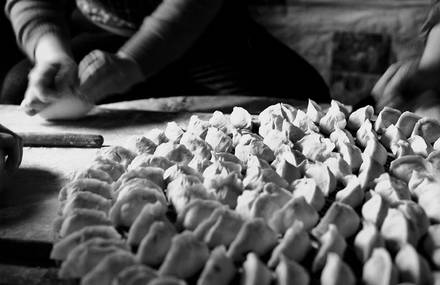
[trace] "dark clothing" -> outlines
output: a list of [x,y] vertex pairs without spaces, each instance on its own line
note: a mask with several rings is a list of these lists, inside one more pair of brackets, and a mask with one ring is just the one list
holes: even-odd
[[[317,71],[299,55],[273,37],[250,18],[241,7],[234,8],[233,1],[225,1],[225,4],[203,34],[180,56],[136,86],[128,94],[111,96],[102,102],[106,102],[155,97],[190,95],[243,95],[303,99],[311,98],[319,102],[328,102],[330,98],[328,87]],[[75,59],[79,62],[86,54],[95,49],[111,52],[117,52],[127,41],[127,37],[110,32],[92,24],[77,12],[74,17],[72,46]],[[2,92],[2,103],[17,104],[21,102],[26,86],[27,74],[32,65],[30,60],[19,64],[11,71],[5,81]]]

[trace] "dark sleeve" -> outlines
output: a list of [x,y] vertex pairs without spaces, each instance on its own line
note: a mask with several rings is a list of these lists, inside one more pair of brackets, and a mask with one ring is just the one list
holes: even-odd
[[427,18],[424,23],[421,30],[422,34],[426,38],[433,27],[439,23],[440,23],[440,0],[432,0],[432,6]]
[[221,8],[223,0],[164,0],[154,12],[149,16],[145,18],[143,23],[140,28],[128,41],[120,50],[135,60],[140,66],[145,76],[151,75],[180,57],[197,39],[202,34]]
[[35,47],[38,41],[44,34],[51,33],[57,34],[62,37],[67,37],[67,25],[64,16],[63,8],[66,1],[64,0],[6,0],[5,13],[11,22],[18,44],[31,60],[34,60],[34,53]]

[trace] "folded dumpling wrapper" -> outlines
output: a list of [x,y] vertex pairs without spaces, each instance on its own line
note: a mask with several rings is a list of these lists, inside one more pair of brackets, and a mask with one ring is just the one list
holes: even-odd
[[352,170],[350,166],[348,164],[342,157],[342,155],[335,153],[324,161],[324,163],[329,169],[337,180],[342,181],[343,181],[345,177],[352,174]]
[[296,220],[302,222],[304,227],[307,231],[313,228],[317,223],[319,219],[319,216],[316,210],[309,204],[307,202],[304,197],[296,197],[298,198],[293,198],[289,201],[282,207],[277,210],[274,210],[273,214],[268,220],[268,225],[276,232],[282,235],[293,225]]
[[60,240],[54,244],[51,251],[50,258],[56,260],[65,260],[70,252],[77,246],[93,238],[99,237],[105,239],[112,239],[116,240],[121,238],[120,234],[117,232],[113,226],[88,226],[76,231]]
[[136,156],[136,153],[122,146],[116,145],[105,148],[103,148],[99,153],[100,156],[114,161],[124,166],[125,170],[128,166]]
[[337,227],[339,233],[345,238],[349,237],[356,233],[359,227],[360,223],[360,218],[351,206],[345,204],[340,202],[333,202],[332,204],[320,221],[318,225],[313,229],[312,233],[318,237],[324,235],[328,230],[330,225]]
[[241,107],[233,107],[233,109],[230,115],[230,121],[232,125],[233,126],[238,129],[251,129],[252,125],[252,117],[248,111]]
[[151,140],[143,136],[131,136],[126,142],[124,145],[126,148],[139,155],[140,154],[153,154],[157,146],[158,145]]
[[363,161],[362,154],[361,150],[360,150],[356,145],[348,143],[340,143],[337,148],[338,148],[338,152],[342,155],[342,157],[347,163],[349,165],[353,172],[358,171]]
[[127,182],[131,179],[136,178],[141,178],[149,180],[154,183],[162,189],[164,189],[165,185],[164,176],[164,170],[159,167],[147,166],[145,167],[133,168],[124,173],[118,180],[115,184],[114,188],[117,188],[116,184],[117,185],[121,185]]
[[313,179],[316,183],[317,187],[321,190],[325,197],[327,197],[336,190],[336,178],[330,170],[325,164],[317,162],[318,163],[310,164],[306,167],[305,173],[305,177]]
[[166,217],[166,213],[167,209],[163,204],[155,202],[157,203],[148,203],[144,206],[139,214],[131,226],[129,230],[127,239],[127,243],[133,246],[136,246],[140,244],[142,240],[148,233],[151,227],[156,221],[160,221],[169,222]]
[[148,133],[144,134],[144,136],[152,141],[157,145],[159,145],[161,144],[169,141],[164,132],[164,130],[156,128],[151,129]]
[[127,268],[137,263],[135,256],[131,252],[123,250],[118,250],[104,257],[97,265],[84,276],[81,281],[81,285],[112,285],[113,281],[118,275],[122,271]]
[[198,177],[200,181],[203,181],[203,176],[194,169],[189,166],[185,165],[181,165],[175,164],[174,165],[166,169],[163,173],[163,178],[167,184],[177,179],[182,175],[190,175]]
[[303,260],[311,248],[311,241],[308,233],[305,229],[303,223],[300,221],[295,221],[291,227],[287,230],[282,239],[274,249],[268,262],[269,268],[275,268],[283,257],[293,261],[300,262]]
[[[244,222],[241,216],[237,213],[232,210],[228,209],[223,210],[217,209],[218,213],[213,213],[206,222],[206,225],[201,224],[195,233],[196,237],[200,237],[208,246],[209,248],[213,248],[221,245],[228,246],[232,243],[234,239],[238,234]],[[208,228],[208,222],[210,225]],[[202,237],[203,231],[204,233]]]
[[105,198],[99,195],[95,194],[91,192],[81,191],[83,192],[77,192],[68,200],[64,202],[66,203],[61,203],[60,207],[59,212],[62,216],[67,216],[76,209],[89,209],[94,210],[101,211],[107,214],[109,211],[112,204],[111,200]]
[[116,240],[112,239],[104,239],[96,237],[78,245],[69,253],[66,260],[62,264],[58,272],[59,278],[66,279],[80,278],[84,276],[96,266],[106,256],[117,251],[124,250],[128,250],[127,244],[123,241],[119,239]]
[[380,247],[375,249],[374,248],[372,255],[364,265],[363,267],[362,280],[364,284],[369,285],[397,285],[398,281],[398,273],[389,253],[385,248]]
[[187,125],[186,132],[197,136],[201,138],[201,139],[205,139],[206,134],[208,129],[211,125],[212,124],[208,121],[202,120],[196,115],[192,115],[189,120],[189,121]]
[[360,166],[358,178],[361,187],[364,191],[369,189],[370,188],[374,188],[375,184],[375,179],[379,177],[381,174],[385,172],[384,166],[379,163],[375,160],[369,157],[364,156],[364,160],[361,166]]
[[219,202],[214,200],[210,200],[194,199],[189,204],[185,206],[184,210],[179,214],[178,219],[178,223],[182,225],[186,229],[191,230],[195,230],[197,226],[203,222],[204,220],[208,219],[212,212],[217,208],[221,207],[223,205]]
[[288,145],[293,147],[293,143],[292,143],[287,135],[287,134],[282,131],[276,130],[269,130],[263,140],[263,143],[267,145],[271,150],[275,152],[276,151],[283,145]]
[[391,146],[400,140],[404,140],[407,138],[403,133],[398,127],[394,125],[391,125],[386,128],[385,132],[381,135],[380,141],[387,149],[391,149]]
[[160,221],[156,221],[151,225],[149,230],[142,240],[137,251],[137,259],[139,262],[149,266],[156,267],[160,266],[164,259],[171,245],[172,238],[177,234],[175,228],[168,222]]
[[354,274],[350,268],[347,264],[343,262],[342,258],[337,254],[329,252],[327,257],[325,266],[322,271],[320,281],[321,279],[321,285],[337,285],[341,284],[348,285],[352,285],[356,284],[356,279]]
[[113,177],[108,173],[102,170],[101,169],[88,167],[88,168],[76,173],[73,178],[72,180],[86,179],[87,178],[96,179],[109,184],[112,184],[114,181]]
[[137,156],[136,156],[128,167],[128,170],[135,169],[142,167],[158,167],[164,170],[165,170],[174,165],[173,163],[166,158],[162,156],[153,155],[147,154],[142,154]]
[[[113,190],[113,199],[117,201],[121,201],[127,199],[129,195],[132,191],[146,190],[149,191],[156,196],[156,199],[166,203],[166,198],[164,193],[162,189],[155,183],[148,179],[144,178],[133,177],[119,186],[115,182],[114,186],[119,188]],[[135,194],[130,194],[133,195]]]
[[408,142],[414,154],[415,154],[419,155],[423,157],[428,157],[428,156],[433,150],[433,149],[432,145],[425,140],[422,136],[416,135],[412,135],[409,139],[408,137]]
[[325,138],[321,135],[316,133],[312,133],[305,136],[300,140],[299,140],[297,144],[300,148],[304,156],[313,161],[324,161],[330,156],[332,152],[335,148],[335,144],[329,139]]
[[365,157],[368,157],[374,160],[380,164],[385,166],[387,159],[388,155],[387,151],[383,145],[376,139],[369,139],[367,143],[365,148],[362,154],[364,158]]
[[331,252],[336,254],[342,257],[344,254],[347,247],[346,242],[344,238],[339,232],[335,225],[332,224],[328,226],[328,230],[322,235],[318,239],[320,243],[320,246],[314,258],[311,269],[313,273],[319,272],[324,268],[328,254]]
[[121,271],[119,273],[113,280],[112,285],[131,285],[148,284],[152,280],[157,277],[157,272],[151,268],[141,264],[136,264],[131,266],[127,267]]
[[227,256],[225,246],[219,246],[214,249],[211,253],[209,258],[197,282],[197,285],[226,285],[230,284],[233,279],[235,275],[237,270],[232,260]]
[[180,140],[180,143],[193,153],[194,156],[204,157],[202,158],[210,159],[211,157],[212,148],[211,145],[204,141],[203,139],[196,135],[189,132],[185,132],[182,136]]
[[290,259],[283,255],[281,255],[280,260],[275,270],[277,284],[282,285],[287,285],[291,284],[300,285],[308,285],[310,281],[310,277],[305,269],[298,263],[291,259]]
[[319,124],[320,130],[325,133],[328,134],[332,133],[335,129],[337,127],[342,128],[342,129],[346,127],[347,123],[346,117],[344,112],[341,110],[339,105],[334,103],[333,99],[330,107],[325,115],[320,119]]
[[301,110],[298,110],[296,114],[295,120],[291,123],[295,126],[299,128],[304,132],[307,134],[308,133],[315,133],[319,132],[319,128],[318,127],[313,121],[313,120],[308,117],[306,113]]
[[[214,111],[214,112],[209,120],[210,127],[212,127],[218,129],[227,134],[231,134],[233,130],[235,130],[230,121],[229,118],[220,111]],[[205,137],[206,139],[206,134]]]
[[401,179],[408,183],[411,177],[413,171],[418,171],[422,172],[429,173],[430,169],[430,165],[428,163],[423,157],[416,155],[407,155],[409,156],[404,156],[394,160],[391,162],[389,172],[396,177]]
[[261,262],[256,254],[252,252],[247,254],[245,262],[243,264],[243,271],[241,277],[240,284],[245,285],[267,285],[271,284],[272,276],[271,271],[267,268],[265,264]]
[[258,116],[258,119],[261,125],[265,125],[271,122],[271,119],[278,116],[290,122],[293,122],[295,118],[298,111],[298,109],[288,104],[282,103],[278,103],[273,105],[272,105],[263,110]]
[[323,116],[325,115],[320,105],[314,101],[310,99],[308,99],[308,103],[307,110],[306,115],[307,113],[307,117],[315,123],[319,124],[320,121]]
[[291,186],[292,192],[294,198],[300,197],[304,197],[309,204],[317,211],[319,211],[324,207],[325,203],[325,197],[323,192],[319,189],[317,184],[314,179],[310,178],[302,178],[294,181]]
[[199,241],[193,233],[186,231],[173,237],[171,246],[162,264],[159,269],[159,276],[171,276],[183,279],[190,278],[200,271],[204,266],[209,257],[209,250],[205,243]]
[[282,128],[281,130],[292,143],[296,143],[297,142],[305,136],[305,135],[304,131],[294,125],[286,120],[283,120],[282,124]]
[[401,130],[405,137],[410,137],[416,124],[421,118],[420,116],[414,113],[409,111],[404,111],[400,116],[398,120],[395,125]]
[[385,242],[378,229],[374,224],[368,222],[364,222],[362,230],[358,232],[355,238],[354,243],[354,247],[355,253],[358,259],[364,264],[370,257],[374,249],[380,247],[385,247]]
[[401,211],[412,225],[412,227],[416,228],[417,234],[417,238],[418,240],[426,234],[428,230],[430,222],[425,212],[421,206],[417,203],[411,200],[405,200],[401,201],[396,205],[397,209]]
[[397,270],[399,274],[399,280],[402,282],[408,282],[410,283],[424,285],[424,284],[428,285],[432,284],[432,276],[430,267],[428,263],[425,258],[418,254],[417,250],[410,244],[406,244],[400,249],[395,258],[395,262]]
[[175,121],[170,121],[172,122],[168,122],[165,128],[164,133],[168,140],[168,142],[176,143],[176,144],[180,142],[180,139],[184,133],[185,132],[182,127],[178,125]]
[[398,140],[397,142],[393,143],[390,147],[391,152],[394,156],[395,158],[399,158],[403,156],[410,155],[414,155],[414,152],[410,144],[407,140]]
[[339,145],[343,143],[355,144],[354,138],[353,137],[350,132],[349,132],[345,129],[337,127],[336,127],[334,131],[331,133],[329,137],[332,142],[336,145],[336,148],[339,148]]
[[381,133],[390,125],[394,124],[395,125],[399,119],[400,115],[401,115],[401,111],[398,110],[390,107],[384,107],[379,113],[375,122],[374,127],[375,131]]
[[94,210],[88,209],[74,209],[69,215],[63,218],[59,232],[59,237],[64,237],[75,232],[80,230],[88,226],[101,225],[105,226],[112,225],[112,223],[107,216],[107,214],[101,211]]
[[423,241],[423,247],[424,253],[429,255],[430,254],[436,249],[440,248],[440,224],[436,224],[434,225],[430,225],[428,229],[427,234],[424,238]]
[[274,169],[270,168],[263,168],[265,169],[257,168],[248,168],[246,175],[243,180],[243,185],[245,189],[253,189],[257,190],[263,188],[265,184],[272,182],[282,188],[289,188],[289,183],[278,174]]
[[266,161],[270,164],[275,158],[274,152],[265,144],[264,144],[263,140],[253,140],[248,144],[239,144],[236,146],[234,154],[237,157],[244,163],[246,163],[250,156],[254,155],[261,159]]
[[277,158],[272,164],[273,166],[276,161],[277,163],[275,169],[275,170],[279,176],[285,180],[290,184],[295,180],[301,178],[303,174],[304,163],[303,163],[299,165],[298,166],[291,163],[284,158],[280,158],[278,162],[277,162]]
[[196,156],[192,157],[194,158],[188,163],[188,166],[196,170],[197,172],[202,173],[212,164],[213,164],[211,161],[203,157]]
[[274,248],[277,243],[277,235],[261,218],[257,218],[245,222],[237,234],[235,238],[231,244],[228,250],[228,256],[235,261],[243,261],[245,257],[248,252],[253,252],[259,256],[263,256]]
[[74,180],[67,184],[60,190],[59,195],[59,201],[64,202],[62,201],[70,200],[76,192],[81,192],[85,191],[93,193],[101,196],[106,199],[112,199],[111,188],[109,184],[96,179],[87,178],[81,179]]
[[347,128],[353,131],[357,131],[362,125],[366,120],[371,120],[373,117],[374,113],[374,109],[371,105],[367,105],[363,107],[358,109],[351,113],[348,119]]
[[405,181],[399,179],[392,176],[387,173],[382,173],[379,177],[375,179],[375,185],[374,191],[380,195],[391,205],[393,205],[403,200],[411,200],[411,194]]
[[369,120],[366,120],[358,130],[357,129],[356,136],[358,145],[362,147],[366,147],[367,144],[370,139],[378,139],[377,133],[374,130],[372,124]]
[[388,210],[390,206],[388,202],[380,195],[374,191],[370,191],[371,196],[363,205],[361,210],[362,216],[364,220],[373,224],[378,228],[381,227],[384,220],[388,213]]
[[440,122],[437,120],[431,118],[425,117],[424,117],[417,121],[417,122],[413,129],[412,135],[417,135],[423,137],[428,143],[432,144],[436,142],[440,137]]
[[335,198],[335,200],[348,205],[354,208],[358,207],[363,202],[365,194],[360,185],[358,178],[354,175],[347,175],[344,180],[345,187],[337,192]]
[[204,199],[209,200],[214,198],[211,193],[207,192],[207,191],[204,185],[200,183],[201,184],[196,184],[190,185],[180,189],[175,187],[173,188],[168,187],[168,191],[167,193],[169,202],[173,205],[178,215],[182,211],[183,211],[186,205],[191,201],[195,199]]
[[419,238],[418,234],[417,229],[406,217],[403,212],[397,209],[390,208],[387,215],[384,220],[381,229],[381,233],[384,238],[386,242],[387,246],[391,252],[396,252],[400,249],[407,243],[414,245],[418,245],[417,244]]

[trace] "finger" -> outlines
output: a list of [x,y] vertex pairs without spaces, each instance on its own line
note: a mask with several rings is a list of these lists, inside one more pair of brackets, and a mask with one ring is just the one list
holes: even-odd
[[22,160],[22,140],[18,136],[14,136],[10,134],[2,133],[0,133],[0,149],[4,150],[4,151],[7,156],[6,165],[5,165],[7,170],[13,170],[19,167],[20,164]]
[[403,63],[398,63],[392,64],[385,72],[381,77],[376,83],[371,92],[373,96],[377,98],[382,96],[385,89],[388,83],[398,70],[402,64]]
[[48,106],[51,103],[43,102],[41,101],[39,97],[35,93],[32,87],[30,87],[26,93],[24,100],[21,102],[20,106],[23,111],[27,114],[31,116],[32,116],[39,112]]
[[394,76],[390,79],[383,92],[386,97],[391,96],[389,97],[394,97],[402,95],[402,88],[404,88],[406,79],[407,79],[408,73],[410,70],[410,65],[406,64],[399,67],[399,69],[395,72]]

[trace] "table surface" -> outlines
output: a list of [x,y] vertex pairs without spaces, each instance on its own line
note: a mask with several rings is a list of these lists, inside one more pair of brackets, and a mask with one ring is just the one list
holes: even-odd
[[[21,166],[17,172],[0,182],[4,186],[0,194],[0,249],[4,256],[19,256],[14,260],[0,259],[0,283],[13,284],[33,284],[54,282],[54,270],[50,265],[42,266],[38,260],[48,256],[37,256],[47,254],[52,241],[52,228],[58,207],[58,192],[75,171],[83,169],[93,158],[99,149],[73,148],[63,148],[25,147]],[[124,144],[128,137],[134,135],[141,135],[156,127],[163,128],[167,122],[172,121],[184,125],[192,114],[197,113],[206,118],[215,110],[230,112],[235,105],[243,106],[255,114],[267,106],[280,101],[276,98],[262,98],[229,96],[220,100],[216,97],[181,97],[141,100],[104,105],[100,106],[85,118],[75,121],[48,122],[36,117],[30,117],[21,112],[18,106],[0,105],[0,123],[17,132],[69,132],[99,134],[104,137],[104,146]],[[297,105],[305,103],[287,99],[288,103]],[[29,257],[36,257],[33,265]],[[41,249],[43,253],[37,253]]]

